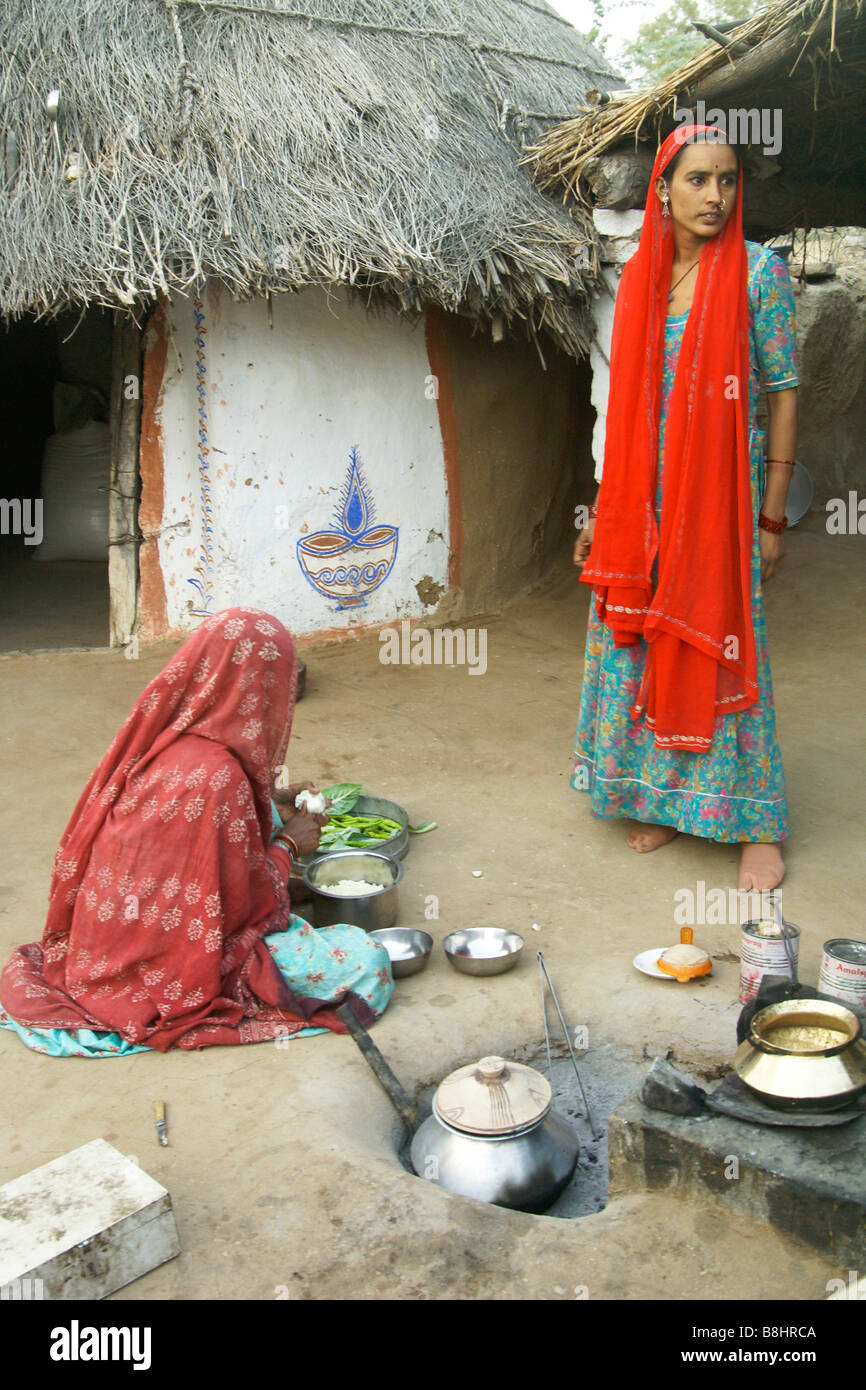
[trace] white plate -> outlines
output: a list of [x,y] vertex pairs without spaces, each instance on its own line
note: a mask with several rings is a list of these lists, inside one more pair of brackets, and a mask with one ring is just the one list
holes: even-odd
[[654,978],[672,980],[674,976],[660,970],[657,966],[657,961],[665,948],[655,948],[640,953],[634,958],[633,965],[644,974]]

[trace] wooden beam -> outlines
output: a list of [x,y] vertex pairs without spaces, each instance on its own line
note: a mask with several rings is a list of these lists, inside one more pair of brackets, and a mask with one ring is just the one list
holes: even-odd
[[137,517],[139,486],[139,445],[141,409],[142,337],[139,326],[128,312],[119,310],[114,314],[113,337],[111,405],[111,457],[109,507],[109,546],[110,642],[111,646],[126,646],[133,635],[136,619],[138,582],[138,530]]

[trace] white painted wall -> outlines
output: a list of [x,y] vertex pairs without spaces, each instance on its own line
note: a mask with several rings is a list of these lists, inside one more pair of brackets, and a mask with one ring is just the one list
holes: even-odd
[[[257,606],[275,614],[296,633],[364,625],[428,613],[415,588],[425,578],[445,587],[449,542],[445,470],[436,401],[432,394],[423,319],[416,326],[395,315],[370,314],[342,293],[329,296],[319,289],[273,297],[272,328],[265,299],[239,304],[218,287],[211,287],[204,300],[207,420],[214,526],[214,563],[210,577],[211,611],[237,604]],[[171,628],[196,627],[200,620],[189,611],[201,602],[189,581],[198,559],[201,518],[193,304],[180,298],[169,306],[170,337],[162,409],[165,468],[163,524],[159,547]],[[330,528],[353,445],[358,447],[362,469],[374,498],[375,522],[399,528],[397,556],[391,574],[360,608],[342,610],[312,589],[299,567],[295,545],[300,537]]]
[[642,210],[615,211],[596,208],[593,215],[596,227],[601,236],[599,293],[594,302],[595,337],[591,346],[590,359],[592,370],[591,400],[596,412],[592,447],[596,481],[602,478],[610,372],[609,363],[615,300],[623,265],[637,249],[644,214]]

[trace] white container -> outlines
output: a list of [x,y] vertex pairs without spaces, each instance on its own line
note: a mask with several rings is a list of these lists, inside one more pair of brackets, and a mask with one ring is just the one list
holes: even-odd
[[180,1249],[169,1192],[132,1161],[99,1138],[0,1187],[0,1297],[55,1300],[94,1300],[103,1298],[177,1255]]
[[866,1007],[866,943],[852,939],[837,938],[825,941],[818,980],[818,988],[821,993],[832,995],[844,1003]]
[[[768,974],[792,977],[788,951],[777,924],[771,919],[746,922],[742,928],[740,957],[741,961],[739,998],[744,1004],[757,996],[762,978]],[[796,979],[796,968],[799,958],[800,930],[790,923],[786,923],[790,936],[787,946],[793,957],[795,968],[793,979]]]

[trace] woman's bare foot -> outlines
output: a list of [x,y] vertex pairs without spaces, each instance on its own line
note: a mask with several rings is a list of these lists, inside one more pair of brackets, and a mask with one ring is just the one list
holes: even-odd
[[650,852],[657,849],[672,840],[678,833],[675,828],[663,825],[639,823],[627,837],[627,844],[639,853]]
[[766,892],[775,888],[781,883],[785,873],[785,868],[780,843],[743,843],[741,849],[738,887],[740,891]]

